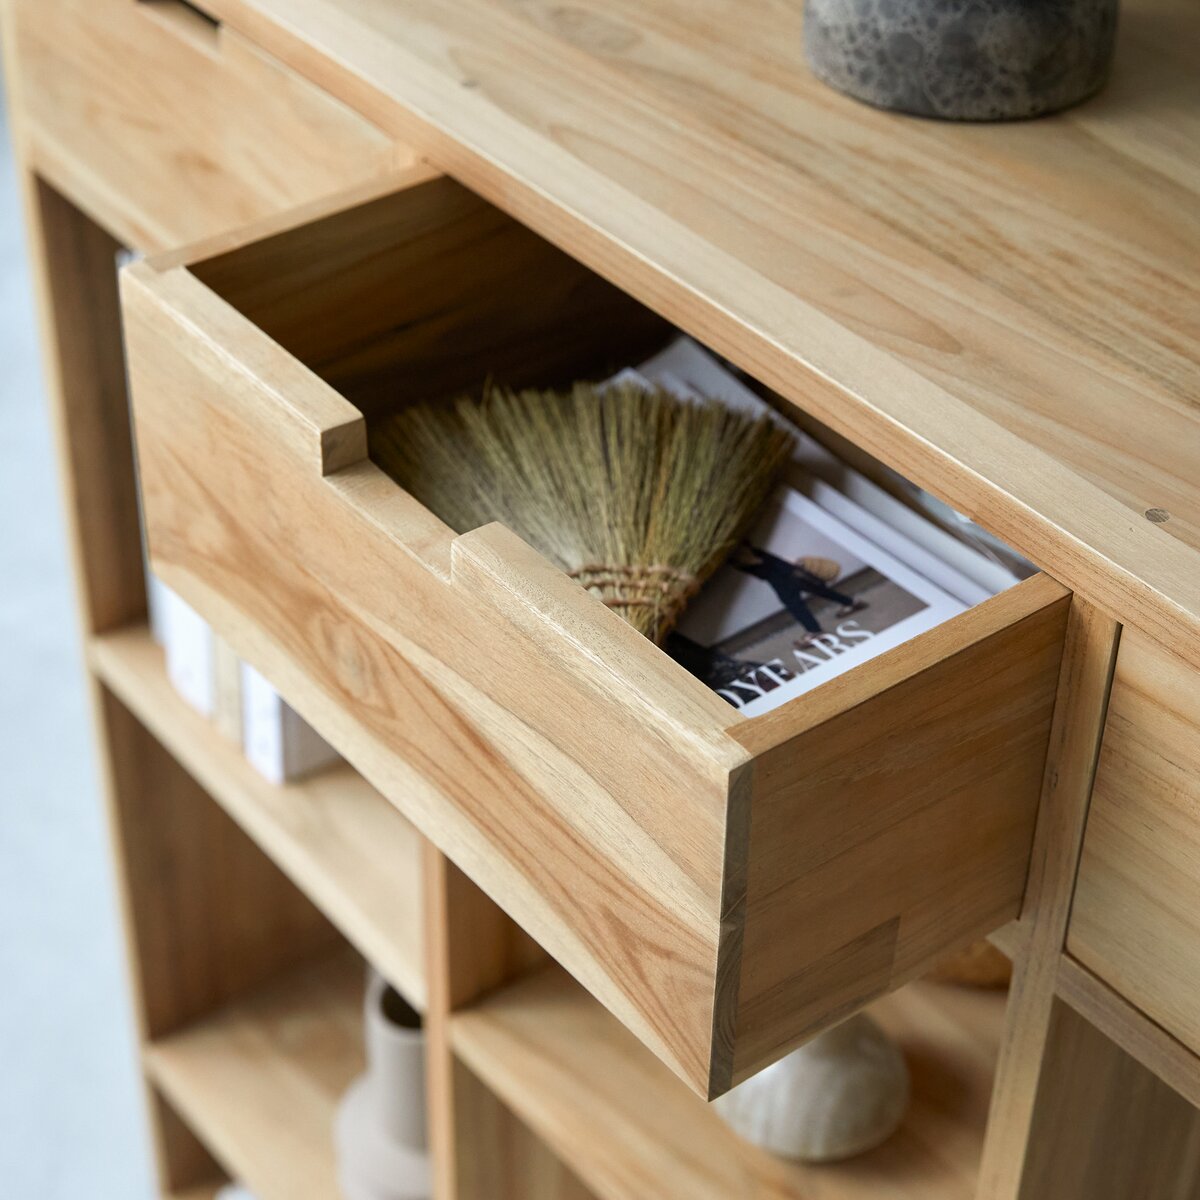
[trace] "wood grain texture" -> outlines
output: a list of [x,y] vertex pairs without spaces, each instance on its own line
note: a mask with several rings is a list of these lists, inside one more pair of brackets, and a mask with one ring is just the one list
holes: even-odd
[[[195,269],[143,263],[125,273],[127,329],[145,503],[154,568],[289,697],[290,702],[473,879],[691,1083],[707,1095],[780,1053],[796,1038],[903,981],[943,951],[1016,915],[1022,891],[1065,620],[1064,589],[1041,577],[772,715],[750,723],[503,528],[494,525],[458,537],[362,460],[362,419],[345,398],[238,310],[298,312],[282,282],[319,277],[323,258],[336,265],[322,289],[329,312],[353,309],[379,294],[380,246],[395,280],[433,278],[460,236],[474,249],[461,324],[447,286],[413,289],[403,330],[387,332],[387,355],[467,359],[482,379],[489,357],[475,358],[473,286],[525,248],[527,234],[501,222],[455,185],[435,179],[312,229],[269,248],[273,300],[263,300],[255,246]],[[593,284],[582,280],[551,313],[514,295],[490,312],[491,337],[542,347],[565,322],[581,356],[596,349],[577,340],[595,305]],[[813,873],[847,871],[837,894],[858,887],[857,904],[821,938],[781,939],[778,931],[825,920],[831,907],[784,851],[800,842]],[[643,321],[600,289],[596,341],[611,346],[613,328],[640,339]],[[836,815],[848,793],[860,799],[863,828],[848,830]],[[890,731],[875,774],[858,762],[873,751],[872,725]],[[336,268],[358,244],[372,245],[369,270]],[[760,809],[761,866],[751,879],[753,814]],[[410,239],[409,205],[439,236]],[[537,250],[542,276],[577,267]],[[812,780],[797,778],[805,757],[825,756]],[[791,988],[807,988],[811,1005],[781,1003]],[[319,317],[309,309],[285,340]],[[200,283],[221,278],[222,298]]]
[[1057,982],[1057,995],[1113,1042],[1194,1106],[1200,1109],[1200,1057],[1069,956],[1063,955],[1060,960]]
[[294,972],[174,1036],[156,1041],[145,1050],[145,1065],[152,1079],[211,1148],[224,1167],[262,1200],[332,1200],[339,1195],[333,1144],[333,1123],[336,1106],[347,1086],[363,1070],[362,1031],[363,964],[344,952],[320,964]]
[[1061,1001],[1054,1007],[1047,1057],[1038,1094],[1038,1109],[1019,1200],[1196,1200],[1200,1195],[1200,1112]]
[[1126,631],[1121,644],[1067,942],[1069,953],[1179,1039],[1200,1053],[1200,1006],[1195,985],[1200,973],[1200,775],[1200,688],[1190,666],[1140,635]]
[[213,31],[206,43],[163,17],[160,5],[125,0],[6,0],[8,55],[18,74],[8,82],[18,112],[18,132],[29,166],[72,197],[127,247],[149,251],[186,243],[380,174],[413,157],[411,152],[342,104],[301,78],[226,26]]
[[731,1070],[736,1083],[815,1032],[927,969],[942,955],[1016,916],[1024,890],[1057,684],[1069,599],[1058,584],[1041,575],[816,691],[800,705],[786,706],[733,731],[754,757],[741,972]]
[[1050,1025],[1080,852],[1096,768],[1120,630],[1111,619],[1075,597],[1070,613],[1040,805],[1021,920],[1010,940],[1014,972],[980,1174],[981,1200],[1015,1200],[1019,1192],[1043,1063],[1050,1036]]
[[439,1200],[495,1200],[505,1193],[520,1198],[524,1187],[553,1196],[561,1185],[567,1195],[572,1182],[554,1167],[553,1159],[504,1107],[494,1094],[455,1062],[449,1039],[449,1020],[454,1011],[477,1000],[547,959],[544,951],[440,852],[427,843],[425,854],[427,969],[430,998],[426,1019],[429,1123],[435,1194]]
[[212,1200],[227,1175],[204,1145],[157,1089],[146,1083],[145,1088],[150,1111],[152,1135],[160,1185],[166,1200]]
[[112,692],[101,688],[103,767],[108,775],[115,858],[122,883],[140,1032],[145,1039],[163,1037],[336,943],[336,934],[307,898],[293,886]]
[[196,1187],[164,1193],[164,1200],[215,1200],[222,1186],[219,1182],[208,1185],[200,1185]]
[[458,1192],[438,1195],[474,1196],[484,1200],[596,1200],[595,1195],[553,1153],[491,1090],[460,1063],[456,1062],[454,1087],[462,1116],[459,1136],[468,1164]]
[[600,378],[659,349],[672,332],[666,322],[450,179],[429,179],[427,169],[400,175],[393,195],[355,206],[331,199],[327,216],[194,263],[192,273],[370,418],[406,403],[481,391],[480,363],[487,363],[487,375],[512,387],[568,385],[583,374]]
[[[265,861],[266,877],[254,881],[254,851],[200,811],[208,803],[129,712],[91,678],[88,684],[109,833],[122,898],[126,951],[139,1030],[169,1026],[255,978],[254,972],[283,960],[326,932],[305,899],[278,885]],[[116,243],[93,219],[22,165],[20,176],[41,318],[50,423],[54,432],[64,510],[75,577],[79,622],[85,637],[142,615],[146,600],[116,280]],[[145,1096],[159,1181],[164,1188],[183,1187],[212,1176],[215,1168],[206,1148],[148,1087]],[[294,925],[297,945],[266,947],[253,968],[255,930],[241,929],[228,908],[205,913],[202,904],[213,895],[213,869],[187,838],[211,835],[216,854],[228,853],[232,902],[261,904],[265,924],[281,930]],[[172,962],[157,961],[174,931],[189,944]],[[178,876],[172,879],[162,872],[162,853],[178,854]],[[16,73],[11,37],[5,43],[10,88]],[[212,970],[208,955],[212,952],[229,959]]]
[[166,677],[161,652],[145,628],[137,627],[98,637],[88,649],[93,670],[174,757],[407,999],[418,1009],[424,1008],[426,994],[422,932],[422,839],[400,813],[350,768],[341,764],[306,780],[279,787],[259,776],[235,746],[225,744],[211,722],[199,715],[179,696]]
[[[861,106],[818,85],[803,63],[799,7],[758,0],[736,7],[668,0],[558,6],[534,0],[209,0],[213,10],[420,150],[440,166],[738,362],[825,422],[982,522],[1110,614],[1155,634],[1200,666],[1200,497],[1195,468],[1200,422],[1193,403],[1200,297],[1189,263],[1200,253],[1200,175],[1195,168],[1197,83],[1188,52],[1200,23],[1192,0],[1144,0],[1124,22],[1113,83],[1098,100],[1047,121],[997,126],[911,121]],[[1171,514],[1164,525],[1145,519],[1152,508]]]
[[929,984],[911,985],[870,1010],[903,1047],[913,1073],[914,1099],[902,1130],[879,1149],[840,1165],[815,1168],[789,1163],[745,1143],[564,974],[552,968],[519,983],[453,1018],[450,1032],[458,1055],[579,1174],[601,1200],[644,1200],[648,1197],[712,1200],[751,1197],[792,1200],[969,1200],[974,1194],[974,1180],[1003,1008],[1003,996]]
[[50,418],[55,438],[81,625],[85,635],[113,628],[144,615],[146,604],[141,541],[122,340],[116,264],[117,243],[89,217],[42,180],[23,169],[22,180],[33,272],[37,287]]

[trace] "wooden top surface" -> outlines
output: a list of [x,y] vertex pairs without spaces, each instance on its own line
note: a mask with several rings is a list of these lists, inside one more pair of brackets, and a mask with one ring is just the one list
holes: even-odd
[[1139,625],[1200,665],[1200,6],[1193,0],[1132,0],[1124,6],[1113,82],[1100,97],[1064,115],[1006,126],[939,123],[878,112],[820,86],[802,61],[802,5],[792,0],[455,0],[208,0],[204,5],[428,155],[430,159],[758,375],[818,418],[974,516],[1120,619]]

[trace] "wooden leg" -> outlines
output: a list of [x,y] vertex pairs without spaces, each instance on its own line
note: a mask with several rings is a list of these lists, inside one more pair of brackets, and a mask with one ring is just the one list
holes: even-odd
[[1017,1200],[1022,1176],[1024,1152],[1030,1134],[1043,1057],[1049,1035],[1059,961],[1065,941],[1071,899],[1106,710],[1119,633],[1117,623],[1076,598],[1070,614],[1030,874],[1017,939],[1005,1037],[1002,1045],[981,1167],[978,1200]]

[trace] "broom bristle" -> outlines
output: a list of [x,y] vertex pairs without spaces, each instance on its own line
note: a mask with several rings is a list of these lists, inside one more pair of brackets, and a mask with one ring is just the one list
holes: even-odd
[[372,432],[374,458],[393,478],[460,533],[494,521],[502,522],[595,594],[641,632],[659,642],[674,625],[688,599],[728,554],[766,499],[793,444],[793,436],[768,416],[748,418],[717,402],[684,403],[663,390],[631,384],[597,386],[580,383],[567,393],[489,387],[482,401],[466,399],[443,405],[420,404],[392,415]]

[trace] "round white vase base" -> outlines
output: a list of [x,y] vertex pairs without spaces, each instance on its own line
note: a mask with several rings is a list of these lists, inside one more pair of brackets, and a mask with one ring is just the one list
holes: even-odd
[[345,1200],[430,1200],[432,1187],[428,1153],[407,1147],[389,1137],[379,1123],[376,1104],[367,1078],[363,1076],[350,1087],[339,1106],[335,1124],[339,1181]]
[[909,1104],[911,1079],[901,1051],[872,1019],[860,1014],[824,1033],[746,1081],[712,1103],[724,1120],[746,1140],[782,1157],[811,1163],[834,1162],[861,1154],[883,1143],[900,1127]]

